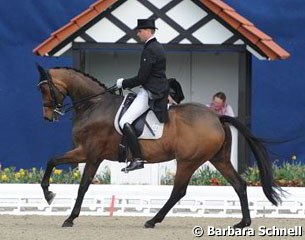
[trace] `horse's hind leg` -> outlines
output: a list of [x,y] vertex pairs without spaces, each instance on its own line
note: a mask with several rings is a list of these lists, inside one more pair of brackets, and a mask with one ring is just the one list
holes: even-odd
[[100,162],[96,162],[92,163],[91,162],[87,162],[85,166],[84,172],[80,183],[77,198],[73,209],[69,218],[65,220],[62,226],[63,227],[72,227],[73,225],[73,220],[77,217],[78,217],[80,212],[83,199],[96,172],[100,164]]
[[85,158],[81,148],[77,148],[68,152],[62,156],[53,158],[52,159],[48,161],[46,170],[45,171],[41,184],[41,186],[43,190],[44,196],[49,205],[50,205],[55,197],[55,195],[53,192],[49,191],[49,180],[52,173],[53,168],[57,166],[58,165],[68,163],[80,163],[85,161]]
[[230,162],[225,163],[223,162],[213,162],[213,164],[216,168],[228,181],[232,186],[238,195],[238,196],[240,200],[242,213],[242,219],[239,224],[234,225],[234,228],[243,228],[250,225],[251,224],[251,220],[248,203],[247,190],[246,192],[247,185],[245,181],[240,177],[233,167]]
[[193,161],[192,163],[191,161],[187,162],[179,162],[178,160],[177,166],[177,170],[175,178],[174,185],[172,192],[169,199],[168,200],[165,204],[153,218],[146,222],[144,226],[147,228],[154,228],[155,224],[158,223],[162,222],[166,215],[170,210],[179,200],[185,196],[188,184],[191,177],[195,170],[199,167],[201,163],[198,163],[196,166]]
[[231,134],[230,129],[225,127],[226,135],[226,139],[224,144],[220,152],[212,159],[210,161],[232,186],[238,195],[241,205],[242,215],[242,219],[239,224],[234,225],[234,228],[243,228],[251,224],[251,220],[248,203],[247,190],[246,192],[247,184],[240,176],[233,167],[230,160],[231,142]]

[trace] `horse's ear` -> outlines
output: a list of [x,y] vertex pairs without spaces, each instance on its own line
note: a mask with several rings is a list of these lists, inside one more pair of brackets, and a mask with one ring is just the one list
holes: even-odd
[[43,67],[41,66],[36,62],[36,66],[38,71],[40,75],[40,79],[39,82],[43,81],[48,79],[47,73]]

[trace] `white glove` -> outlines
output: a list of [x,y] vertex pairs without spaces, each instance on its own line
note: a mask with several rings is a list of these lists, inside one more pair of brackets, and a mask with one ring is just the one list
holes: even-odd
[[117,79],[116,85],[118,89],[122,88],[122,83],[124,79],[125,78],[121,78]]

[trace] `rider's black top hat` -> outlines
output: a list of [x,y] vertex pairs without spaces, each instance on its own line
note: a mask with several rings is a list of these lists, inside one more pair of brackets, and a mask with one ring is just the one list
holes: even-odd
[[158,29],[155,26],[155,20],[153,19],[138,19],[138,24],[136,28],[137,29]]

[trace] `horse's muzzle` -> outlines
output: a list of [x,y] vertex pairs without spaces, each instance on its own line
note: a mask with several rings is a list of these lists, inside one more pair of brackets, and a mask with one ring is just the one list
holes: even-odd
[[47,117],[44,117],[44,120],[51,122],[53,121],[53,120]]
[[61,115],[55,112],[51,112],[53,113],[49,115],[44,115],[44,120],[48,121],[49,122],[55,122],[59,121],[59,118]]

